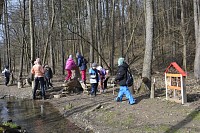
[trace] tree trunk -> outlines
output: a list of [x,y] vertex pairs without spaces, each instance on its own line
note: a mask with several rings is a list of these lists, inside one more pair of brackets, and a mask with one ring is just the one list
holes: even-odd
[[194,75],[198,82],[200,81],[200,35],[199,37],[200,33],[200,23],[198,13],[199,15],[198,8],[199,10],[198,0],[193,0],[194,12],[194,19],[195,31],[196,47],[195,57],[194,64]]
[[63,21],[62,16],[62,0],[59,0],[59,11],[60,15],[58,16],[60,16],[59,21],[59,34],[60,42],[59,40],[61,51],[60,50],[61,54],[61,67],[62,75],[66,74],[65,73],[64,69],[65,63],[64,55],[63,40],[63,29],[62,31],[63,27],[62,19]]
[[185,20],[184,15],[184,5],[183,0],[179,1],[181,2],[181,28],[182,40],[183,44],[182,42],[183,46],[183,67],[186,72],[187,70],[187,62],[186,53],[187,55],[186,50],[186,38],[185,27],[185,23],[184,18]]
[[111,1],[113,2],[112,5],[113,3],[112,12],[112,38],[111,53],[111,57],[110,61],[111,59],[110,65],[112,72],[111,70],[111,74],[115,73],[113,72],[114,68],[114,61],[115,47],[115,0]]
[[8,11],[7,7],[8,9],[7,2],[8,1],[5,1],[4,10],[4,17],[5,15],[4,20],[5,26],[4,24],[5,30],[5,36],[6,50],[6,64],[4,65],[8,65],[10,70],[11,70],[11,61],[10,46],[10,40],[9,31],[8,16]]
[[152,0],[146,0],[146,41],[145,52],[144,56],[143,69],[142,76],[144,80],[143,81],[148,89],[151,90],[151,76],[152,60],[152,53],[153,37],[153,13],[152,4]]
[[26,0],[23,0],[23,13],[21,8],[21,10],[22,14],[21,12],[21,17],[23,18],[22,23],[22,29],[23,33],[22,42],[22,46],[20,60],[20,68],[18,78],[18,88],[22,88],[23,86],[23,81],[22,77],[23,73],[23,66],[24,62],[23,64],[24,58],[24,53],[25,39],[25,20],[26,22],[25,17],[25,12],[26,14],[25,10]]
[[47,53],[49,42],[50,39],[53,31],[54,26],[55,14],[55,7],[54,0],[52,0],[52,14],[51,21],[48,33],[47,40],[46,40],[44,53],[43,60],[43,64],[47,63],[46,62]]
[[[35,51],[34,36],[34,31],[33,16],[33,1],[31,0],[29,0],[29,19],[30,33],[30,38],[31,52],[31,67],[34,65]],[[32,90],[34,87],[34,83],[33,78],[34,80],[33,75],[31,75],[32,85]]]
[[87,3],[88,16],[87,20],[88,18],[88,23],[87,27],[89,30],[88,29],[89,33],[90,43],[91,43],[90,48],[90,66],[91,64],[92,63],[94,62],[94,48],[93,50],[94,45],[93,36],[92,23],[93,25],[92,20],[92,16],[91,12],[92,12],[91,4],[91,0],[88,0]]

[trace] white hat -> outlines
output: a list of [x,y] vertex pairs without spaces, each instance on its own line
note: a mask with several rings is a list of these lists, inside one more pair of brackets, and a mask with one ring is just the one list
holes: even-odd
[[99,65],[96,69],[100,71],[102,70],[102,67],[100,66]]

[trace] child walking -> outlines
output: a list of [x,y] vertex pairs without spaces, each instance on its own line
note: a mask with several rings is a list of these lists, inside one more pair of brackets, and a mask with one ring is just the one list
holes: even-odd
[[90,82],[92,89],[91,88],[91,93],[89,94],[93,95],[93,93],[95,97],[96,95],[97,90],[99,79],[98,72],[97,68],[96,70],[97,65],[98,64],[94,63],[92,64],[92,68],[89,69],[90,78]]
[[2,74],[4,74],[5,80],[5,84],[7,87],[10,79],[10,74],[9,67],[7,65],[4,70],[3,69]]

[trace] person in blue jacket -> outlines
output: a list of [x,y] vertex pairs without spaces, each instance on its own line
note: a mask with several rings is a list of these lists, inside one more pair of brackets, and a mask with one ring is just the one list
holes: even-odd
[[88,62],[78,51],[76,55],[77,59],[77,66],[80,68],[82,80],[83,83],[86,84],[86,74],[87,64]]
[[89,69],[90,79],[91,89],[91,93],[89,94],[93,95],[93,93],[95,97],[96,95],[97,90],[99,79],[98,70],[96,69],[97,65],[98,64],[94,63],[92,64],[92,68]]
[[128,67],[129,67],[127,63],[124,60],[124,58],[119,58],[118,61],[118,69],[117,74],[115,79],[115,83],[118,83],[120,85],[120,89],[118,95],[116,99],[117,102],[121,102],[124,94],[126,95],[126,99],[127,97],[129,101],[129,105],[130,103],[131,105],[135,103],[135,99],[134,98],[130,92],[128,86],[126,85],[127,75]]

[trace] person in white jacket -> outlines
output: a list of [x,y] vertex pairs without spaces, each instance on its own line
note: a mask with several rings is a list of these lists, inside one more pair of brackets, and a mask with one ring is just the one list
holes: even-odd
[[9,67],[7,65],[4,70],[3,69],[2,74],[4,74],[5,80],[5,84],[7,87],[10,79],[10,74]]

